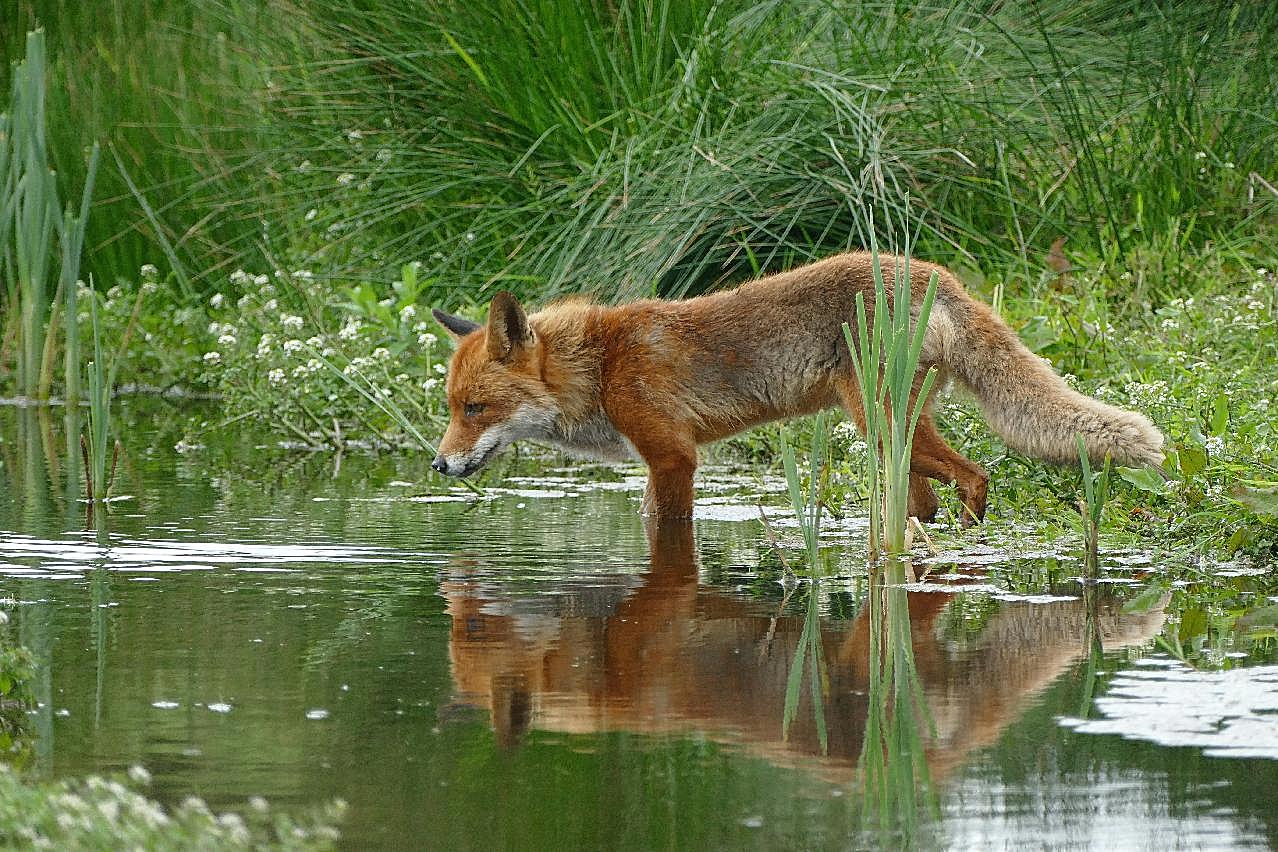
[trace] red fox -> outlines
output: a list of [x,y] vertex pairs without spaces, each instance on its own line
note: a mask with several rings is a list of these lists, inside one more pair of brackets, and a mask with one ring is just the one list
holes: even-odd
[[[486,326],[436,310],[434,316],[458,342],[446,380],[451,419],[431,467],[452,477],[472,474],[517,439],[534,439],[604,459],[642,458],[650,471],[642,511],[661,520],[691,518],[698,446],[768,421],[804,415],[841,404],[864,433],[861,395],[841,325],[855,325],[856,293],[863,293],[872,323],[875,257],[867,253],[848,253],[722,291],[682,301],[646,300],[609,308],[580,298],[559,302],[529,316],[509,292],[493,296]],[[973,394],[992,428],[1010,447],[1033,457],[1057,463],[1078,462],[1075,434],[1082,434],[1089,457],[1131,465],[1162,462],[1163,435],[1143,415],[1111,406],[1074,391],[985,305],[971,298],[951,272],[932,263],[909,262],[912,303],[916,313],[933,271],[939,275],[937,295],[927,326],[915,391],[929,367],[937,367],[942,381],[953,379]],[[987,501],[988,473],[945,443],[927,410],[929,398],[915,432],[910,463],[909,514],[932,521],[939,505],[929,479],[956,485],[965,527],[983,519]],[[903,267],[902,258],[879,257],[889,292]]]

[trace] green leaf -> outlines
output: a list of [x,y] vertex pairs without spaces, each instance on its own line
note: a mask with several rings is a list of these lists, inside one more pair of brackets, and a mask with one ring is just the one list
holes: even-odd
[[1224,392],[1217,394],[1209,422],[1209,428],[1211,436],[1220,436],[1224,434],[1228,426],[1228,400]]
[[1207,453],[1203,448],[1195,446],[1182,446],[1179,451],[1179,463],[1181,471],[1186,477],[1192,477],[1204,471],[1208,461]]
[[1143,614],[1151,611],[1162,602],[1167,592],[1167,586],[1163,584],[1154,584],[1124,603],[1121,611],[1126,614]]
[[1231,490],[1231,495],[1235,500],[1249,509],[1256,514],[1271,517],[1278,517],[1278,486],[1266,488],[1255,488],[1239,485]]
[[1117,470],[1121,478],[1139,490],[1150,493],[1161,495],[1167,493],[1167,484],[1162,474],[1155,467],[1149,466],[1141,468],[1120,467]]
[[1183,613],[1178,629],[1178,638],[1181,645],[1189,642],[1195,637],[1205,633],[1208,626],[1208,618],[1206,612],[1200,608],[1194,608]]

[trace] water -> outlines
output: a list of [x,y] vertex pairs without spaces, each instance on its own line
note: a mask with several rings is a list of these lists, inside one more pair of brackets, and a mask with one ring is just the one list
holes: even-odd
[[[84,531],[84,506],[72,499],[61,419],[0,406],[0,605],[12,618],[1,637],[22,641],[41,660],[31,773],[59,778],[145,765],[155,777],[149,792],[167,804],[197,794],[219,809],[240,809],[255,795],[287,808],[341,797],[350,804],[344,840],[351,848],[851,848],[906,845],[961,848],[1265,848],[1278,843],[1278,652],[1263,631],[1265,610],[1278,602],[1273,574],[1227,567],[1188,586],[1147,554],[1109,553],[1101,584],[1081,584],[1072,548],[979,541],[921,564],[922,582],[870,594],[857,557],[858,519],[835,525],[827,555],[839,575],[786,597],[779,560],[757,518],[762,498],[778,535],[790,537],[777,480],[749,474],[708,476],[694,531],[649,537],[636,513],[643,472],[517,465],[480,502],[445,490],[420,457],[307,454],[257,446],[233,427],[191,434],[213,412],[139,401],[122,406],[126,449],[107,532]],[[875,681],[869,663],[871,597],[910,628],[910,667],[927,713],[914,763],[896,747],[867,750],[908,779],[878,803],[865,801],[865,742],[889,682]],[[810,603],[823,660],[825,751],[806,680],[788,738],[781,731],[787,685]],[[179,454],[172,449],[182,437],[205,446]],[[1215,629],[1191,631],[1199,612]]]

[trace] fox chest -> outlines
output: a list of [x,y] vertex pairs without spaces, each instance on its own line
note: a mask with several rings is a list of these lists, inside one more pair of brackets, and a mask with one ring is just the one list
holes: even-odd
[[608,461],[624,461],[639,458],[638,454],[632,443],[619,432],[610,419],[601,413],[586,420],[568,427],[557,427],[550,438],[556,445],[571,453]]

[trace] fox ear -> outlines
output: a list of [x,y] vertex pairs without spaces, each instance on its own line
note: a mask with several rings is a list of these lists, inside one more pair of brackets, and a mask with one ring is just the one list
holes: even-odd
[[500,291],[491,300],[487,329],[487,343],[489,355],[495,360],[504,361],[513,359],[518,353],[532,344],[534,336],[523,310],[513,295],[507,291]]
[[456,340],[482,328],[481,324],[476,322],[446,313],[438,309],[433,309],[432,314],[438,323]]

